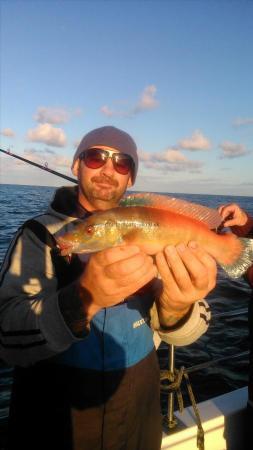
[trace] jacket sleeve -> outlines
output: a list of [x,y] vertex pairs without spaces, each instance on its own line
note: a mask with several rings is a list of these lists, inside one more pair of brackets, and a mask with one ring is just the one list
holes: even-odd
[[[247,214],[248,219],[245,225],[243,226],[235,226],[231,227],[232,232],[238,236],[239,237],[246,237],[253,238],[253,217]],[[245,278],[251,286],[252,288],[253,286],[253,263],[248,269]]]
[[[66,321],[59,306],[59,296],[62,292],[57,291],[57,281],[54,271],[49,247],[39,240],[30,229],[20,229],[17,233],[12,242],[7,253],[0,272],[0,357],[8,364],[25,366],[50,357],[65,350],[73,343],[80,340],[71,330]],[[68,295],[68,290],[64,290]]]
[[[172,327],[171,331],[165,331],[161,329],[158,316],[157,310],[155,304],[153,306],[151,310],[151,326],[159,335],[161,340],[169,344],[180,346],[189,345],[195,341],[203,334],[207,331],[210,322],[211,314],[210,308],[205,300],[200,300],[195,303],[191,311],[190,316],[187,316],[187,320],[183,323],[180,321],[181,325]],[[157,335],[155,343],[157,347]]]
[[231,227],[232,232],[238,236],[239,237],[252,237],[253,235],[253,217],[252,217],[247,214],[248,219],[245,225],[243,226],[235,226]]

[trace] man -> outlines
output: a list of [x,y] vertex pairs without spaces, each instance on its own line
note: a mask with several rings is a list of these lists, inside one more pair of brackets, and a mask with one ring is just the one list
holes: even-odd
[[[241,237],[253,237],[253,218],[237,204],[233,203],[231,204],[223,205],[219,207],[219,212],[223,219],[223,223],[224,227],[230,227],[232,232]],[[253,446],[252,423],[253,425],[253,304],[252,306],[253,294],[251,300],[249,303],[248,312],[250,352],[249,369],[248,392],[248,400],[246,420],[246,427],[244,447],[245,450],[252,450]],[[247,271],[246,278],[251,287],[253,288],[253,260],[252,264]]]
[[[192,241],[188,246],[168,247],[153,259],[134,246],[120,246],[92,254],[87,261],[81,261],[77,255],[65,259],[54,252],[55,238],[70,229],[75,221],[85,217],[97,209],[104,210],[116,206],[127,188],[133,185],[137,173],[138,161],[136,144],[128,134],[116,128],[107,126],[92,131],[83,138],[74,156],[72,170],[78,179],[78,188],[59,188],[46,214],[26,223],[17,233],[6,256],[1,273],[1,306],[0,312],[2,336],[1,357],[16,367],[15,372],[9,420],[9,450],[23,446],[27,449],[92,450],[159,450],[161,442],[161,421],[159,397],[159,368],[153,342],[153,330],[157,330],[164,341],[178,345],[188,345],[206,331],[210,313],[203,297],[215,286],[216,266],[214,260]],[[159,292],[155,282],[158,271],[161,278]]]

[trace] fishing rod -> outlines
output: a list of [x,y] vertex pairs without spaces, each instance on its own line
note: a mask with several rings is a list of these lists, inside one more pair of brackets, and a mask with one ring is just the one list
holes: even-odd
[[0,148],[0,151],[8,155],[18,159],[31,165],[35,166],[52,174],[60,177],[72,182],[76,184],[78,183],[76,179],[63,174],[48,167],[47,164],[43,165],[36,163],[28,159],[22,157],[13,153],[9,150],[4,150]]

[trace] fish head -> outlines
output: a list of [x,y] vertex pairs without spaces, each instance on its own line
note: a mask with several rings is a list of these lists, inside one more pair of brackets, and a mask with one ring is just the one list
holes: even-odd
[[122,237],[117,222],[109,217],[103,212],[101,215],[95,214],[82,222],[74,226],[72,230],[56,238],[58,247],[62,256],[65,256],[74,253],[80,254],[81,253],[92,253],[111,247],[118,245],[122,242]]

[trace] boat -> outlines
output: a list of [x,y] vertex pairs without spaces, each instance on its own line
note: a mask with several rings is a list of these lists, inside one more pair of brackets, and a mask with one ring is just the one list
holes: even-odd
[[[164,427],[161,450],[245,450],[245,441],[246,429],[245,427],[248,392],[247,386],[241,387],[224,394],[216,396],[196,404],[188,375],[189,374],[198,370],[210,367],[226,360],[235,359],[242,356],[249,357],[249,350],[238,354],[230,355],[193,366],[187,369],[182,368],[188,380],[189,385],[188,392],[192,402],[191,406],[174,411],[174,405],[175,389],[170,391],[167,382],[168,402],[168,411],[166,416],[164,416]],[[162,373],[167,372],[174,382],[172,373],[175,373],[175,350],[173,345],[169,345],[169,366],[167,371],[162,371],[161,370],[161,380],[167,378]],[[216,318],[232,316],[237,316],[245,314],[248,310],[244,308],[236,311],[214,314]],[[154,339],[157,350],[159,352],[159,339]],[[163,384],[161,383],[161,390],[163,390]]]
[[[198,404],[198,408],[204,433],[204,446],[205,450],[243,450],[245,434],[244,429],[247,400],[247,386],[228,393],[224,394]],[[174,430],[168,432],[164,432],[163,435],[161,450],[197,450],[197,427],[195,419],[194,412],[192,407],[187,407],[182,414],[176,410],[175,417],[178,423]]]

